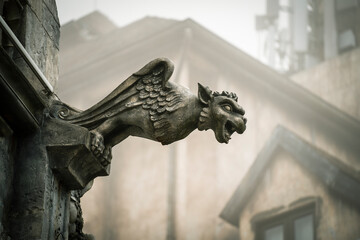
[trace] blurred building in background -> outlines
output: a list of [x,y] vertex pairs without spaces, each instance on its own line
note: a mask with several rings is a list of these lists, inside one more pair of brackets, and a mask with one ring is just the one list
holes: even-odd
[[356,0],[301,0],[297,1],[283,0],[267,0],[267,10],[265,15],[256,17],[256,26],[260,36],[262,50],[260,54],[266,63],[272,67],[284,73],[294,73],[314,66],[324,61],[351,50],[359,46],[360,32],[360,1]]
[[[125,27],[118,28],[100,13],[96,12],[62,26],[60,46],[60,79],[57,92],[62,101],[83,110],[101,100],[131,74],[153,59],[166,56],[175,63],[175,72],[170,80],[190,88],[192,92],[197,93],[197,81],[217,91],[225,90],[237,92],[239,99],[239,104],[244,107],[248,120],[247,129],[243,135],[234,136],[228,145],[218,144],[212,132],[194,132],[186,140],[167,146],[144,139],[130,137],[114,148],[110,177],[95,180],[94,187],[82,199],[86,231],[91,232],[99,239],[252,239],[293,239],[283,236],[293,233],[308,240],[319,236],[323,239],[360,239],[360,205],[358,200],[360,192],[360,149],[357,145],[360,141],[360,72],[360,48],[350,49],[342,54],[338,47],[331,59],[306,71],[287,77],[262,64],[190,19],[179,21],[150,17],[146,17]],[[307,48],[302,56],[304,60],[313,53]],[[284,71],[293,71],[291,57],[288,66]]]

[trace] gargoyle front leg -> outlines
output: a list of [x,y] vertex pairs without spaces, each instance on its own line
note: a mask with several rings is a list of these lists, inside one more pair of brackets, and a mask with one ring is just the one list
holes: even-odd
[[105,167],[109,164],[110,164],[112,157],[111,150],[111,146],[105,146],[103,137],[99,132],[95,131],[91,131],[91,150],[95,157],[99,160],[101,164]]

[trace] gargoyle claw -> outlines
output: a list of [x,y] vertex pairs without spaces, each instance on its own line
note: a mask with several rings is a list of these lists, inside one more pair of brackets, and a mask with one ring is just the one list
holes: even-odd
[[112,157],[111,151],[111,147],[105,147],[105,151],[104,149],[102,156],[100,157],[100,161],[103,166],[105,167],[110,164]]
[[91,131],[91,150],[94,155],[100,162],[104,167],[108,165],[111,161],[112,156],[111,153],[111,147],[105,147],[104,142],[103,136],[97,132],[93,131]]

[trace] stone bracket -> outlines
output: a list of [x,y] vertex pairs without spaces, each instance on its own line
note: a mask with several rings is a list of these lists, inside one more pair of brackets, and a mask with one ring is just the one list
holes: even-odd
[[110,173],[110,164],[106,166],[102,165],[99,160],[95,157],[90,149],[91,136],[89,130],[83,127],[68,123],[59,119],[47,118],[44,124],[43,140],[46,146],[50,166],[54,173],[65,186],[70,190],[74,190],[83,189],[90,181],[99,176],[108,176]]

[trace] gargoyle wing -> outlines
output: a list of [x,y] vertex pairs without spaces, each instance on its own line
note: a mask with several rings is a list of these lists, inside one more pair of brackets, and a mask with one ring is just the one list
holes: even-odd
[[133,74],[100,102],[86,110],[81,112],[68,107],[67,112],[62,111],[58,111],[57,115],[61,118],[71,123],[83,126],[89,129],[94,129],[106,120],[131,108],[142,105],[143,109],[149,109],[150,115],[154,122],[155,113],[162,113],[162,112],[174,110],[179,100],[167,85],[167,83],[173,72],[174,68],[172,63],[167,58],[159,58],[150,62],[137,72]]

